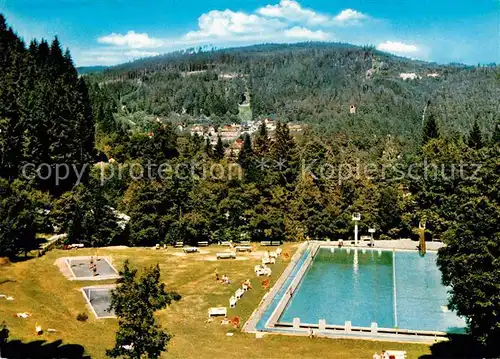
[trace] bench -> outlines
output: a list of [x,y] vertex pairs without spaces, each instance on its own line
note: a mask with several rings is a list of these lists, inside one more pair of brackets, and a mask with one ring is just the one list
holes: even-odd
[[271,257],[263,257],[262,259],[262,263],[263,265],[270,264],[275,264],[276,260],[275,258]]
[[244,251],[250,252],[252,251],[252,247],[250,246],[238,245],[240,246],[236,246],[235,249],[238,252],[246,252]]
[[227,259],[236,258],[236,253],[234,252],[220,252],[216,254],[217,259]]
[[68,248],[73,249],[75,249],[84,248],[84,244],[70,244],[69,243]]
[[208,317],[217,316],[227,316],[227,308],[225,307],[213,307],[208,309]]
[[209,245],[208,241],[200,241],[202,242],[198,242],[198,247],[207,247]]
[[237,300],[238,300],[243,296],[244,292],[244,290],[240,288],[235,292],[235,295],[234,295]]
[[179,242],[176,242],[174,247],[177,248],[182,248],[184,245],[185,244],[181,241],[177,241]]
[[196,247],[184,247],[183,249],[184,253],[193,253],[198,252],[198,248]]
[[389,358],[400,359],[406,359],[407,357],[407,353],[406,351],[388,350],[386,351],[385,351]]
[[258,276],[270,276],[272,272],[271,269],[271,268],[264,266],[260,265],[256,265],[254,268],[255,274]]

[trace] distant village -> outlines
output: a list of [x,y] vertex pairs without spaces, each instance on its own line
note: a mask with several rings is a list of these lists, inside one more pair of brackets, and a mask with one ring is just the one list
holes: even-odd
[[[191,125],[177,124],[177,131],[182,132],[188,132],[193,136],[197,135],[205,141],[208,141],[212,146],[216,145],[219,135],[223,143],[227,144],[226,153],[227,156],[237,156],[244,144],[243,137],[246,134],[252,137],[259,129],[262,121],[249,121],[238,124],[235,123],[218,127],[212,125],[194,124]],[[304,124],[297,124],[289,123],[288,126],[291,135],[297,135],[303,132],[308,126]],[[270,118],[265,118],[263,121],[266,126],[267,131],[270,137],[272,138],[276,129],[276,121]]]

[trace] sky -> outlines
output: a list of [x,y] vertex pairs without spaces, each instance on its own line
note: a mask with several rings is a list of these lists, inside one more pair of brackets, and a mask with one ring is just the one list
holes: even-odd
[[65,48],[69,47],[76,66],[111,65],[182,49],[207,45],[219,48],[271,42],[288,43],[311,41],[325,41],[346,42],[358,45],[372,45],[381,50],[406,57],[441,63],[457,62],[474,65],[500,62],[500,0],[188,0],[0,0],[0,11],[15,30],[27,43],[33,38],[52,39],[56,34]]

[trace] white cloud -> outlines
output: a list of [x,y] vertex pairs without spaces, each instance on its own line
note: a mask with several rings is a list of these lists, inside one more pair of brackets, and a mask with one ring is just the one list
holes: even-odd
[[249,14],[242,12],[235,12],[228,9],[224,11],[214,10],[200,16],[198,20],[199,30],[188,32],[185,36],[186,39],[215,38],[227,38],[233,36],[246,36],[254,34],[267,34],[271,31],[275,31],[285,27],[287,25],[276,19],[267,19],[255,14]]
[[329,39],[330,35],[320,30],[314,31],[304,27],[299,27],[297,26],[290,29],[288,29],[284,31],[284,35],[289,38],[302,39],[317,40],[315,41],[324,40],[322,41]]
[[345,9],[336,15],[323,13],[311,9],[305,8],[296,0],[280,0],[279,3],[273,3],[259,8],[252,12],[234,11],[230,9],[222,10],[213,10],[199,15],[197,27],[181,36],[169,38],[159,38],[151,37],[146,33],[140,33],[130,30],[126,34],[114,33],[97,38],[98,42],[109,46],[88,51],[82,51],[79,63],[116,63],[142,57],[154,56],[159,54],[192,46],[212,45],[223,46],[246,45],[265,42],[292,42],[308,40],[319,41],[333,40],[333,35],[329,29],[336,27],[341,34],[341,27],[357,24],[370,17],[360,12],[352,9]]
[[358,11],[351,9],[346,9],[342,11],[341,11],[338,15],[334,17],[334,21],[338,24],[352,24],[359,23],[359,21],[364,20],[368,18],[368,16]]
[[330,17],[319,13],[309,9],[304,9],[297,1],[289,0],[281,0],[279,4],[275,5],[268,5],[257,10],[257,13],[263,16],[274,18],[280,18],[295,22],[302,22],[311,25],[315,25],[327,23],[330,19]]
[[125,35],[114,33],[104,36],[98,38],[98,42],[104,44],[113,45],[122,47],[126,47],[135,49],[144,48],[155,48],[160,47],[164,44],[162,40],[154,38],[149,37],[147,33],[137,33],[134,31],[129,31]]
[[408,44],[407,44],[400,42],[387,41],[382,43],[378,44],[376,48],[381,51],[400,54],[406,54],[415,53],[419,51],[419,49],[416,45]]

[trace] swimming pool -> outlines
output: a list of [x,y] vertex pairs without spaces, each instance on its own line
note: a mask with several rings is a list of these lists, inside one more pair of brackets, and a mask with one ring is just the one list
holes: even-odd
[[442,285],[440,272],[436,264],[437,254],[430,251],[423,257],[412,251],[373,250],[369,249],[321,247],[300,282],[278,320],[281,323],[292,323],[294,318],[300,318],[300,323],[317,323],[322,319],[330,325],[344,325],[346,321],[351,321],[352,326],[369,327],[375,322],[379,328],[397,328],[418,331],[428,331],[454,333],[464,333],[466,326],[465,321],[446,309],[447,299],[447,288]]

